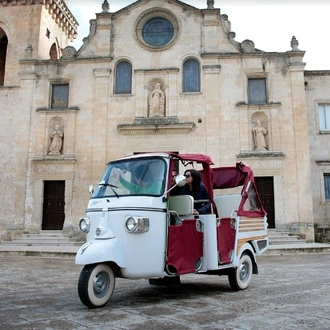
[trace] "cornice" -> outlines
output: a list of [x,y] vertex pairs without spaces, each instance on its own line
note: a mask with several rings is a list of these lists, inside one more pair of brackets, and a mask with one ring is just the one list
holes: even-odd
[[78,36],[77,30],[79,25],[77,21],[63,0],[0,0],[0,6],[6,7],[10,5],[11,6],[18,6],[25,5],[23,6],[34,5],[44,5],[45,8],[56,23],[68,37],[72,41]]
[[16,6],[17,5],[34,5],[43,4],[45,0],[0,0],[0,5],[4,6],[4,7],[8,5]]
[[285,158],[285,154],[283,152],[279,151],[241,151],[240,154],[237,155],[237,158],[242,159],[242,158],[246,159],[261,158],[277,158],[281,159]]
[[236,106],[237,108],[243,110],[259,110],[270,109],[279,108],[281,107],[281,103],[280,102],[263,104],[247,104],[243,102],[240,102],[236,104]]
[[117,126],[118,131],[124,135],[133,135],[168,134],[187,134],[195,127],[195,123],[191,122],[184,122],[180,123],[177,117],[153,117],[151,118],[137,117],[132,124],[121,124]]
[[68,37],[72,41],[78,36],[77,30],[79,25],[77,21],[63,0],[43,0],[43,5],[44,3],[45,8],[52,17],[57,24]]
[[330,74],[330,70],[305,70],[304,73],[305,76],[329,76]]
[[329,166],[330,164],[330,160],[317,160],[315,161],[318,166]]
[[64,164],[62,165],[69,164],[73,164],[77,161],[74,156],[63,155],[61,154],[62,155],[48,156],[36,156],[32,161],[32,163],[40,165],[58,164],[59,163]]

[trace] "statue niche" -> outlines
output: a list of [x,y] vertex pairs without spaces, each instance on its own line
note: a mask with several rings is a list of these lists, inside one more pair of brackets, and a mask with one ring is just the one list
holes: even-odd
[[149,97],[149,117],[164,117],[165,115],[165,94],[161,88],[161,87],[160,83],[156,83],[155,87],[154,88]]
[[261,125],[261,121],[259,120],[257,120],[257,125],[252,129],[254,139],[255,149],[257,151],[265,151],[268,149],[265,137],[266,133],[267,135],[267,130]]
[[62,150],[64,133],[60,126],[59,122],[56,122],[51,130],[49,137],[50,137],[50,145],[48,155],[60,155]]

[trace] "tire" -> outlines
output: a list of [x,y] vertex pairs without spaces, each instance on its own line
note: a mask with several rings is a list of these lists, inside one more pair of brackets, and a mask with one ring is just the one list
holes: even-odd
[[243,290],[247,288],[251,282],[253,270],[253,264],[250,255],[246,254],[245,255],[244,252],[239,261],[237,268],[233,268],[228,276],[230,287],[235,291]]
[[78,292],[81,302],[85,305],[90,308],[96,308],[104,306],[110,299],[114,290],[115,284],[115,278],[114,273],[112,269],[109,265],[105,264],[94,264],[90,265],[86,265],[81,272],[78,283]]

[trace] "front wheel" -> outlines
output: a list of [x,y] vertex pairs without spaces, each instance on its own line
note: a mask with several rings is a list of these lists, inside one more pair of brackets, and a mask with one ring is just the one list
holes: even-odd
[[114,290],[115,284],[115,278],[114,273],[112,269],[109,265],[105,264],[94,264],[90,265],[86,265],[81,272],[78,283],[78,292],[81,302],[85,305],[90,308],[95,308],[104,306],[110,299]]
[[231,270],[228,276],[229,281],[231,288],[235,291],[243,290],[247,288],[249,285],[251,281],[253,270],[253,266],[251,258],[248,254],[243,254],[240,259],[238,265],[238,267]]

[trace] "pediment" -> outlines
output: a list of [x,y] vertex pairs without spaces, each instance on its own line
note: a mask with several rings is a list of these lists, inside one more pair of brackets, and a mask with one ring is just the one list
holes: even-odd
[[[123,8],[118,11],[113,13],[114,16],[127,15],[128,12],[137,9],[146,5],[150,6],[151,1],[149,0],[139,0]],[[170,8],[167,6],[171,5],[175,5],[174,6],[180,7],[184,10],[189,10],[195,12],[196,14],[200,14],[201,10],[201,9],[192,6],[188,4],[181,1],[173,0],[163,0],[164,4],[165,4],[164,8]],[[161,6],[158,4],[156,4],[156,6]],[[206,6],[206,2],[205,0],[205,4]],[[156,2],[159,3],[159,1]]]
[[[236,34],[231,29],[231,23],[225,14],[220,15],[220,9],[216,8],[207,8],[207,1],[205,1],[205,9],[199,9],[181,1],[170,0],[162,1],[139,0],[115,12],[111,13],[111,5],[103,8],[103,12],[96,14],[96,19],[90,19],[90,32],[88,36],[83,39],[83,44],[79,50],[75,50],[72,46],[66,47],[63,52],[63,59],[113,57],[111,50],[116,49],[124,49],[124,43],[129,44],[134,48],[137,47],[137,51],[144,50],[149,52],[162,51],[176,47],[178,48],[173,50],[181,57],[185,53],[193,52],[200,47],[200,32],[202,28],[204,34],[203,39],[208,39],[208,44],[203,46],[204,53],[235,54],[258,53],[263,52],[256,48],[253,41],[248,39],[241,42],[235,40]],[[151,20],[158,18],[162,19],[172,25],[174,32],[169,42],[159,47],[145,41],[141,31]],[[103,53],[100,53],[96,46],[101,35],[106,36],[109,41],[109,45],[104,45],[103,40]],[[217,32],[214,34],[215,28]]]

